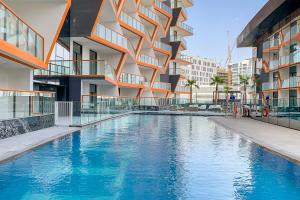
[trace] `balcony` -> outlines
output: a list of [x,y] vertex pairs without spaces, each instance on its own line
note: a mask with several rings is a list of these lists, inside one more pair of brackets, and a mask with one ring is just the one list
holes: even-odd
[[290,29],[291,34],[291,38],[292,37],[299,33],[300,31],[300,20],[297,21],[292,23],[291,30]]
[[180,68],[175,68],[171,66],[170,65],[169,71],[169,75],[179,75],[185,77],[186,77],[186,74],[184,69]]
[[171,7],[167,6],[166,4],[161,2],[162,1],[156,0],[155,0],[155,4],[156,6],[170,14],[172,14],[172,10]]
[[262,89],[263,91],[270,90],[274,90],[278,89],[278,81],[274,81],[273,83],[269,83],[269,82],[262,83]]
[[290,54],[290,63],[296,63],[300,62],[300,51],[297,51]]
[[288,55],[284,56],[281,56],[279,60],[280,60],[280,66],[287,65],[290,63],[290,56]]
[[49,114],[54,114],[54,109],[55,93],[51,92],[34,91],[26,90],[18,90],[4,89],[0,89],[0,120],[6,120],[19,118],[23,118],[35,116],[39,116]]
[[0,1],[0,39],[32,55],[40,60],[44,60],[44,38],[27,24],[21,19],[17,16],[8,8]]
[[155,66],[160,68],[163,67],[159,64],[159,60],[150,56],[149,56],[142,54],[141,54],[138,59],[139,62]]
[[133,17],[132,17],[127,14],[123,12],[122,11],[120,18],[122,21],[135,29],[143,33],[145,33],[145,29],[143,24],[139,21]]
[[192,63],[193,61],[192,57],[190,56],[189,56],[182,54],[178,53],[180,54],[177,54],[177,58],[178,58],[186,62]]
[[147,8],[142,5],[140,5],[139,10],[140,12],[156,22],[159,22],[159,18],[154,12]]
[[279,64],[279,60],[271,60],[269,64],[270,70],[273,70],[278,68]]
[[144,77],[140,75],[131,74],[127,73],[122,73],[120,77],[120,82],[131,84],[140,85],[146,85],[147,87],[147,83],[145,77]]
[[193,28],[190,26],[182,22],[177,22],[177,26],[183,29],[188,32],[193,34]]
[[112,30],[106,27],[101,24],[98,23],[96,27],[95,34],[100,37],[112,43],[125,48],[127,49],[128,47],[128,43],[127,38],[126,38],[120,34],[115,31]]
[[189,87],[181,86],[177,85],[175,89],[175,93],[176,92],[182,93],[180,92],[186,93],[190,93],[190,88]]
[[177,35],[170,35],[170,42],[182,42],[185,47],[186,47],[187,43],[184,37],[185,36]]
[[154,82],[153,87],[154,88],[165,90],[171,90],[171,84],[170,83],[162,82]]
[[157,41],[154,42],[154,47],[160,49],[162,49],[166,51],[171,52],[172,51],[172,47],[170,45]]
[[101,60],[85,60],[77,61],[67,60],[64,60],[60,61],[50,61],[48,66],[48,70],[46,70],[38,69],[34,70],[34,75],[37,76],[70,76],[74,75],[81,76],[106,76],[111,79],[116,80],[115,71],[114,73],[114,68],[107,64],[105,61]]
[[295,77],[291,77],[288,79],[284,79],[282,84],[282,88],[287,88],[298,87],[300,82],[300,77],[296,76]]

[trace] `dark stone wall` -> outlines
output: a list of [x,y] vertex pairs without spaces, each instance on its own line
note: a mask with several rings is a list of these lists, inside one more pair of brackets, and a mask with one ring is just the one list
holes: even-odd
[[0,139],[2,139],[14,136],[19,135],[33,131],[34,131],[54,126],[55,121],[54,116],[54,114],[48,114],[50,115],[36,116],[16,119],[6,120],[0,121]]

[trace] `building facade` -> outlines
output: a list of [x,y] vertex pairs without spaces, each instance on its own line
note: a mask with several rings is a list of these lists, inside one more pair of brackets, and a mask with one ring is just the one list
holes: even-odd
[[175,93],[187,92],[176,90],[179,77],[183,78],[178,70],[173,71],[169,69],[169,65],[174,66],[189,64],[188,57],[182,54],[186,47],[185,36],[193,35],[193,29],[184,22],[187,18],[185,9],[193,5],[192,0],[171,0],[165,1],[155,0],[151,1],[145,0],[116,0],[112,1],[106,0],[95,0],[91,3],[87,4],[85,0],[78,0],[73,2],[53,53],[47,70],[35,70],[35,86],[41,90],[48,90],[57,92],[57,100],[85,102],[92,103],[103,97],[158,98],[172,98]]
[[297,114],[300,110],[299,100],[300,96],[299,84],[300,68],[300,47],[299,43],[300,33],[300,5],[298,1],[280,0],[281,1],[270,0],[266,4],[249,23],[240,35],[237,40],[238,47],[253,47],[253,64],[255,67],[253,77],[253,81],[257,84],[251,93],[253,98],[259,99],[259,103],[264,110],[258,108],[258,118],[273,123],[293,128],[300,129],[300,125],[299,118]]
[[[195,80],[197,85],[201,88],[198,89],[194,88],[193,93],[193,98],[198,100],[201,101],[211,101],[212,99],[213,90],[214,86],[210,86],[211,79],[215,74],[216,76],[216,71],[217,65],[215,60],[206,58],[202,58],[197,56],[193,57],[191,57],[191,60],[192,64],[182,67],[183,72],[185,75],[186,79],[181,79],[179,82],[179,86],[183,88],[187,88],[185,86],[187,82],[187,79],[191,80]],[[189,94],[182,94],[181,97],[184,98],[189,98]]]
[[71,0],[55,0],[57,1],[47,0],[40,1],[32,0],[24,0],[20,1],[12,0],[1,0],[0,3],[0,106],[0,138],[4,138],[43,128],[48,127],[54,124],[54,117],[53,113],[55,93],[34,90],[33,83],[33,71],[37,69],[47,69],[51,54],[68,13],[71,4]]
[[238,63],[232,64],[231,63],[232,79],[232,85],[238,87],[236,88],[240,89],[241,82],[240,81],[240,75],[244,76],[251,77],[253,73],[252,60],[253,59],[246,59]]
[[224,85],[228,85],[228,84],[232,83],[232,79],[231,81],[229,74],[228,69],[227,69],[223,67],[218,66],[216,69],[216,74],[215,72],[216,76],[217,76],[221,77],[224,81]]

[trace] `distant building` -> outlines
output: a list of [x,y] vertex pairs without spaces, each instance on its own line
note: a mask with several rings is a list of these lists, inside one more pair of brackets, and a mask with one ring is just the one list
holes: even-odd
[[193,61],[192,59],[193,64],[189,65],[186,70],[188,77],[188,79],[191,79],[196,81],[198,86],[205,86],[209,85],[211,81],[210,82],[211,78],[215,75],[215,70],[217,65],[215,60],[206,58],[194,57],[193,56]]
[[[219,67],[216,68],[216,73],[214,73],[218,76],[219,76],[224,79],[224,85],[227,85],[229,82],[229,76],[228,69],[224,68],[219,66]],[[231,80],[230,81],[231,83]]]
[[231,65],[232,77],[232,86],[233,86],[239,90],[240,90],[241,83],[240,80],[240,75],[245,76],[251,77],[253,72],[252,60],[250,59],[246,59],[238,63],[236,63]]

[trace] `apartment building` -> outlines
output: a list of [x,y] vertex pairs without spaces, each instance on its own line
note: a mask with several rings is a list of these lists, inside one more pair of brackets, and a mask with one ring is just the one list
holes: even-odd
[[[1,139],[8,134],[14,135],[27,130],[35,130],[50,125],[53,115],[44,116],[52,107],[48,106],[46,111],[44,105],[54,97],[55,93],[34,91],[33,84],[33,70],[38,69],[47,69],[51,54],[61,30],[71,4],[71,0],[45,0],[41,1],[37,0],[24,0],[20,1],[12,0],[1,0],[0,3],[0,106],[0,134]],[[37,125],[36,121],[45,122]],[[29,116],[32,119],[28,120]]]
[[195,80],[198,86],[206,86],[210,85],[211,79],[215,74],[216,68],[217,65],[215,60],[206,58],[195,57],[194,56],[192,60],[193,64],[192,65],[188,65],[186,71],[190,80]]
[[259,98],[263,101],[261,107],[270,107],[271,114],[265,111],[260,110],[260,119],[273,123],[294,128],[300,129],[299,118],[297,114],[300,109],[299,102],[300,92],[299,88],[300,62],[299,40],[300,36],[300,5],[298,1],[281,0],[277,1],[273,0],[269,0],[266,4],[249,23],[240,35],[237,40],[238,47],[253,47],[253,62],[255,67],[253,79],[260,80],[253,92],[252,90],[253,98]]
[[239,90],[241,82],[240,81],[240,75],[245,76],[251,77],[253,73],[252,60],[253,59],[246,59],[238,63],[231,64],[232,78],[232,85],[237,87]]
[[228,85],[232,83],[232,80],[230,75],[229,74],[229,70],[223,67],[219,66],[216,69],[216,73],[215,71],[216,76],[217,76],[221,77],[224,81],[224,85]]
[[[184,88],[187,82],[187,79],[191,80],[195,80],[197,85],[201,88],[199,89],[194,88],[193,93],[193,98],[199,100],[208,101],[212,99],[213,90],[214,86],[210,86],[211,79],[216,73],[216,71],[217,65],[215,60],[206,58],[202,58],[197,56],[193,57],[191,57],[191,60],[192,64],[186,66],[182,66],[183,73],[185,74],[186,79],[181,79],[178,86]],[[186,94],[182,94],[181,96],[182,98],[186,98],[190,95]]]
[[170,98],[174,95],[177,83],[176,78],[180,77],[177,71],[169,75],[169,65],[184,64],[189,64],[187,57],[180,53],[186,49],[186,43],[182,42],[184,36],[193,35],[193,29],[182,21],[187,20],[185,8],[193,5],[192,0],[173,0],[169,1],[151,0],[113,0],[94,1],[88,4],[83,0],[72,1],[70,10],[49,63],[49,69],[35,70],[35,86],[41,90],[48,90],[57,92],[57,100],[77,101],[89,103],[97,101],[98,98],[107,97],[157,98]]

